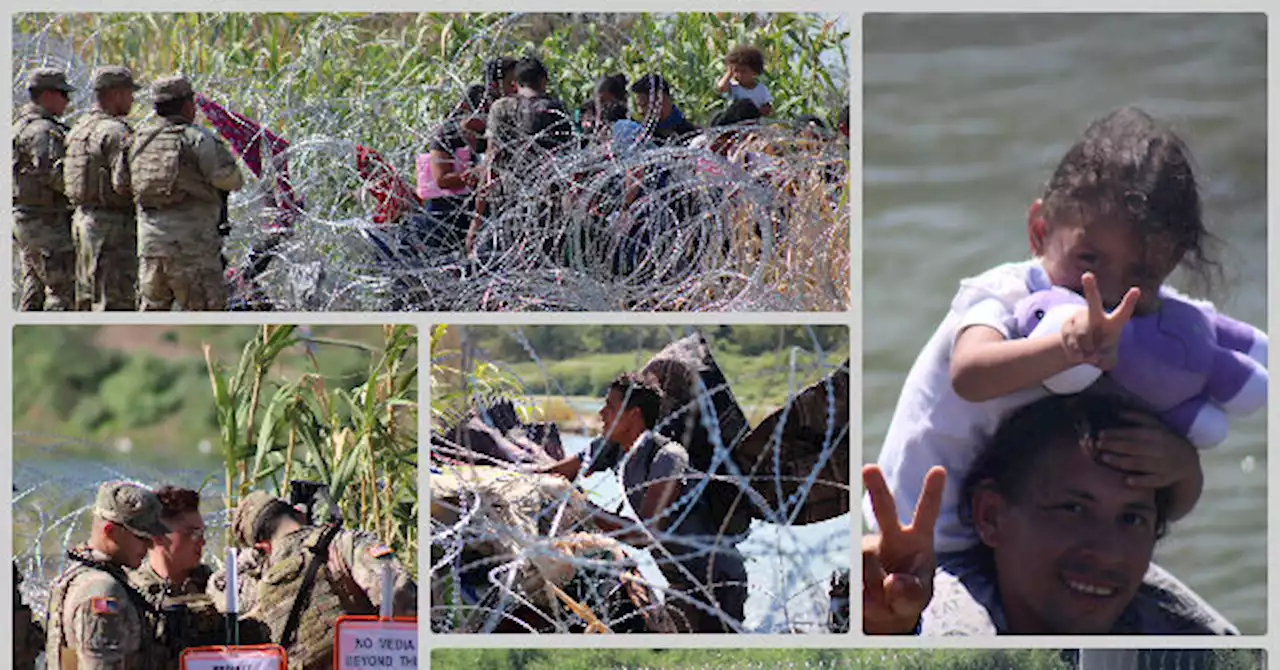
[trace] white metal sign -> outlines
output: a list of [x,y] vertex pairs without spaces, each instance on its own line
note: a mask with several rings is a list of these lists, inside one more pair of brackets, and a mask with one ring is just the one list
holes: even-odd
[[335,670],[366,670],[371,668],[397,670],[418,668],[418,628],[416,620],[377,620],[345,618],[339,620],[337,625]]

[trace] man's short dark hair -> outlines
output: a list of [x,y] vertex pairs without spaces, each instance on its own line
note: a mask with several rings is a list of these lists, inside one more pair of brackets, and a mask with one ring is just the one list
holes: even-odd
[[[974,495],[981,487],[992,490],[1011,500],[1021,500],[1031,483],[1030,474],[1047,451],[1044,447],[1053,440],[1076,439],[1083,444],[1096,439],[1100,431],[1134,425],[1123,417],[1126,412],[1143,411],[1136,405],[1115,394],[1086,393],[1069,396],[1053,395],[1020,408],[1004,420],[986,447],[977,458],[963,484],[960,515],[963,522],[972,526],[972,503]],[[1156,538],[1162,537],[1166,531],[1170,499],[1168,488],[1156,491]]]
[[544,65],[538,58],[531,56],[521,58],[515,66],[515,79],[517,84],[529,88],[537,88],[550,78]]
[[167,485],[154,491],[162,506],[161,515],[162,519],[173,519],[189,512],[199,513],[200,496],[198,492],[190,489],[180,488],[171,485]]
[[631,87],[631,92],[635,94],[640,94],[648,96],[652,96],[655,89],[670,98],[670,87],[668,83],[660,74],[654,73],[648,73],[639,78]]
[[187,102],[193,100],[194,96],[188,96],[180,98],[155,103],[154,107],[157,115],[161,117],[168,117],[180,115]]
[[283,521],[287,519],[293,520],[300,524],[305,523],[305,518],[302,513],[282,500],[276,500],[267,505],[266,509],[260,512],[253,529],[254,541],[256,543],[271,541]]
[[640,409],[646,428],[651,430],[657,423],[660,412],[663,393],[660,387],[654,380],[630,373],[623,373],[613,380],[608,388],[608,392],[618,392],[621,399],[620,410],[624,411],[631,408],[636,408]]

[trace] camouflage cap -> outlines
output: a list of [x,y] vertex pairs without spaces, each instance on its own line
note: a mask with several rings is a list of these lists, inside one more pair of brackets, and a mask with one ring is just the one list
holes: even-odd
[[98,91],[120,88],[130,88],[135,91],[141,88],[134,80],[131,70],[127,67],[107,65],[96,68],[92,74],[91,81],[93,90]]
[[194,91],[189,81],[181,75],[175,75],[155,80],[151,86],[151,90],[153,102],[161,103],[193,96]]
[[94,515],[100,519],[122,525],[137,535],[154,537],[166,534],[170,531],[160,520],[162,506],[159,500],[153,492],[138,485],[126,482],[108,482],[99,488],[95,502]]
[[254,532],[256,524],[264,511],[273,506],[273,503],[278,503],[288,506],[287,502],[261,491],[253,491],[241,499],[234,512],[232,522],[233,538],[241,547],[252,547],[254,543]]
[[35,69],[28,73],[27,84],[27,90],[40,90],[44,89],[57,90],[69,93],[74,92],[75,88],[69,84],[63,71],[55,68],[42,67]]

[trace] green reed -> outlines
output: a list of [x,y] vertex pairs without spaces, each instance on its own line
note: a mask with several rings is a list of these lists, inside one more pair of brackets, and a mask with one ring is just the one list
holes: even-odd
[[[338,340],[301,337],[296,326],[262,326],[257,337],[246,344],[234,368],[220,365],[206,345],[205,351],[219,427],[226,482],[225,498],[229,507],[251,490],[264,490],[285,498],[293,479],[324,482],[349,527],[373,531],[396,551],[415,574],[418,544],[417,437],[417,333],[412,325],[384,326],[381,347]],[[367,352],[371,358],[366,377],[356,386],[337,385],[321,375],[313,348],[324,346],[353,347]],[[311,368],[291,380],[275,373],[281,353],[295,347],[305,347]]]

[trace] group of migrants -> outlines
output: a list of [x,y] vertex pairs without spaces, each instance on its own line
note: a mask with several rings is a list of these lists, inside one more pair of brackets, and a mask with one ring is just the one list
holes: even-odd
[[174,668],[183,649],[224,644],[238,636],[238,644],[279,644],[285,651],[290,670],[313,670],[332,667],[335,622],[342,615],[377,615],[381,610],[383,572],[390,571],[393,581],[392,609],[394,616],[416,616],[417,585],[392,550],[371,533],[341,528],[341,521],[321,520],[308,508],[255,490],[242,498],[232,514],[231,529],[237,553],[235,572],[238,619],[233,637],[226,610],[227,568],[213,569],[203,561],[206,528],[199,510],[200,497],[197,491],[168,486],[153,491],[132,483],[109,482],[98,489],[88,542],[67,551],[68,566],[50,587],[44,626],[34,623],[15,593],[15,612],[27,612],[27,618],[15,618],[15,669],[34,668],[39,650],[44,650],[46,668]]
[[[670,83],[659,73],[649,73],[630,83],[622,73],[600,78],[589,100],[573,111],[551,93],[548,69],[535,57],[491,59],[485,66],[485,84],[472,84],[432,137],[427,154],[419,158],[417,192],[433,225],[428,236],[433,245],[464,250],[469,257],[506,248],[501,227],[493,222],[513,214],[520,222],[565,221],[569,191],[582,191],[570,207],[606,219],[633,208],[647,193],[670,208],[676,220],[691,219],[697,206],[673,193],[671,168],[633,166],[622,179],[613,174],[588,186],[603,160],[557,170],[552,166],[570,152],[586,149],[618,159],[643,148],[690,148],[711,151],[730,161],[750,161],[742,146],[760,120],[774,114],[772,94],[760,79],[765,70],[763,53],[754,46],[742,45],[730,50],[717,88],[727,100],[724,108],[711,115],[707,129],[691,123],[676,103]],[[808,114],[795,119],[796,135],[813,140],[831,139],[825,121]],[[838,132],[848,140],[848,105],[838,119]],[[638,225],[623,231],[624,237],[638,237]],[[630,211],[632,219],[644,216]]]

